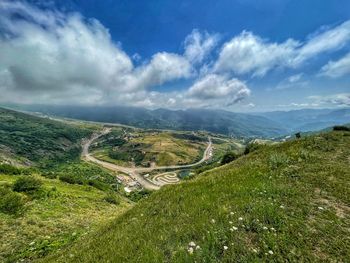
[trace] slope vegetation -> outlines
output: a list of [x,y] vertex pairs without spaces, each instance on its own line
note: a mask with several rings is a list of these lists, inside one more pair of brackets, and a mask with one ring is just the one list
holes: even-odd
[[9,110],[0,108],[0,155],[23,157],[30,162],[39,162],[43,164],[53,160],[57,162],[78,157],[80,153],[80,148],[79,143],[81,139],[88,136],[91,132],[90,130],[85,128],[66,124]]
[[164,188],[138,203],[135,207],[116,219],[96,233],[86,236],[70,249],[52,258],[43,260],[47,262],[275,262],[347,262],[350,257],[350,169],[350,132],[340,131],[322,134],[271,146],[263,146],[230,164],[207,172],[190,181]]

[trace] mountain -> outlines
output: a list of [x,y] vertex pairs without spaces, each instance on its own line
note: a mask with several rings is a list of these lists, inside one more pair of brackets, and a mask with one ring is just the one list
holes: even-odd
[[292,141],[261,147],[229,164],[206,172],[191,180],[169,187],[165,187],[143,200],[134,207],[97,231],[84,237],[75,244],[43,262],[228,262],[347,262],[350,257],[349,229],[350,207],[349,167],[350,145],[350,132],[339,131],[319,134]]
[[350,122],[350,108],[345,108],[341,109],[307,109],[288,111],[277,111],[273,112],[261,113],[259,115],[267,118],[278,123],[283,127],[293,132],[301,131],[303,132],[320,130],[331,126],[344,124]]
[[286,134],[287,130],[283,128],[277,123],[265,117],[240,113],[236,113],[220,110],[196,109],[178,110],[174,111],[165,109],[150,110],[142,108],[117,106],[113,107],[95,107],[73,106],[53,106],[34,105],[30,106],[21,106],[20,109],[28,110],[45,114],[90,121],[124,124],[142,128],[159,129],[188,130],[192,131],[204,130],[206,131],[239,137],[274,137]]

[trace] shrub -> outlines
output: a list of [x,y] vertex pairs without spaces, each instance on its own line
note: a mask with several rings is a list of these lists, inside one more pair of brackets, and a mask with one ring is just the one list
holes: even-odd
[[21,177],[18,179],[16,181],[13,186],[13,190],[17,192],[20,192],[33,193],[41,189],[42,183],[41,181],[33,177],[29,176],[24,176],[26,177]]
[[115,194],[111,193],[107,194],[104,198],[104,202],[105,201],[109,203],[117,205],[120,204],[120,200],[119,199]]
[[263,145],[262,144],[254,143],[249,143],[246,147],[244,153],[245,155],[257,150],[259,148]]
[[273,154],[269,157],[269,164],[272,169],[276,169],[285,164],[288,164],[289,160],[288,156],[285,154],[275,154],[277,153]]
[[89,180],[88,183],[89,185],[94,187],[100,190],[105,191],[109,189],[110,188],[109,185],[106,184],[97,180]]
[[335,131],[350,131],[350,127],[344,126],[334,126],[333,129]]
[[8,164],[0,164],[0,173],[13,175],[17,175],[21,174],[21,170],[19,168],[12,166]]
[[231,162],[238,158],[238,155],[233,152],[228,152],[230,153],[226,153],[223,157],[221,161],[221,164],[226,164]]
[[11,191],[10,189],[0,188],[0,212],[8,214],[14,214],[12,215],[19,214],[22,210],[23,212],[24,205],[25,203],[22,197],[18,194]]
[[59,177],[59,181],[60,180],[67,183],[72,184],[77,184],[82,185],[84,184],[84,180],[81,178],[76,176],[66,175],[62,175]]

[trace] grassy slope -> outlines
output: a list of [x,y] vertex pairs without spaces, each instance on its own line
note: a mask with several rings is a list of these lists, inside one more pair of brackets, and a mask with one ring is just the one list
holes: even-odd
[[76,126],[78,125],[69,125],[59,122],[13,111],[0,108],[0,148],[8,150],[7,156],[11,154],[25,158],[33,162],[38,162],[42,164],[53,161],[57,162],[78,157],[80,153],[80,149],[79,142],[81,138],[87,137],[91,134],[91,130],[87,128]]
[[[29,165],[37,166],[41,169],[22,170],[25,174],[38,172],[51,178],[55,177],[66,176],[83,179],[84,185],[74,185],[65,183],[58,180],[50,180],[36,174],[34,175],[44,182],[44,190],[47,194],[38,199],[34,199],[29,195],[21,194],[26,203],[24,212],[17,216],[0,213],[0,262],[14,262],[20,259],[35,259],[70,244],[80,236],[120,214],[131,205],[115,192],[116,198],[122,202],[118,205],[110,204],[103,199],[116,187],[116,180],[114,176],[102,168],[79,161],[80,151],[80,140],[84,137],[88,137],[94,129],[99,129],[100,127],[77,122],[59,122],[0,108],[0,163],[9,163],[16,166]],[[0,189],[7,186],[11,186],[18,177],[0,173]],[[93,187],[87,185],[92,183]]]
[[[350,257],[350,186],[349,182],[350,174],[350,132],[333,132],[278,145],[266,146],[228,165],[209,171],[196,179],[174,186],[166,187],[137,204],[134,208],[119,217],[96,233],[86,237],[69,250],[44,262],[208,262],[251,262],[272,261],[279,262],[292,261],[296,262],[307,261],[348,261]],[[191,255],[187,250],[191,240],[201,247]]]
[[[51,180],[38,176],[44,183],[43,188],[50,193],[48,197],[31,200],[28,196],[22,195],[27,200],[25,212],[20,216],[13,216],[0,213],[0,236],[7,238],[2,238],[0,244],[0,262],[13,262],[22,258],[33,259],[40,257],[58,249],[66,245],[70,245],[79,236],[84,235],[103,223],[105,223],[121,213],[130,206],[124,199],[120,199],[121,203],[118,205],[111,204],[103,200],[106,193],[89,186],[71,185],[55,180]],[[12,184],[17,178],[16,176],[0,175],[0,186],[3,184]]]

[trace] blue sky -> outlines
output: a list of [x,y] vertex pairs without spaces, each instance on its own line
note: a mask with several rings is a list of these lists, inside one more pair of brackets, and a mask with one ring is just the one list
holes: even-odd
[[32,0],[28,1],[0,1],[0,8],[0,66],[0,90],[4,96],[1,100],[7,102],[69,104],[96,104],[111,105],[122,104],[155,108],[159,107],[178,108],[198,107],[221,108],[236,111],[259,111],[307,108],[342,107],[350,105],[350,2],[345,0],[309,0],[305,1],[279,0],[168,1],[82,0],[48,1]]

